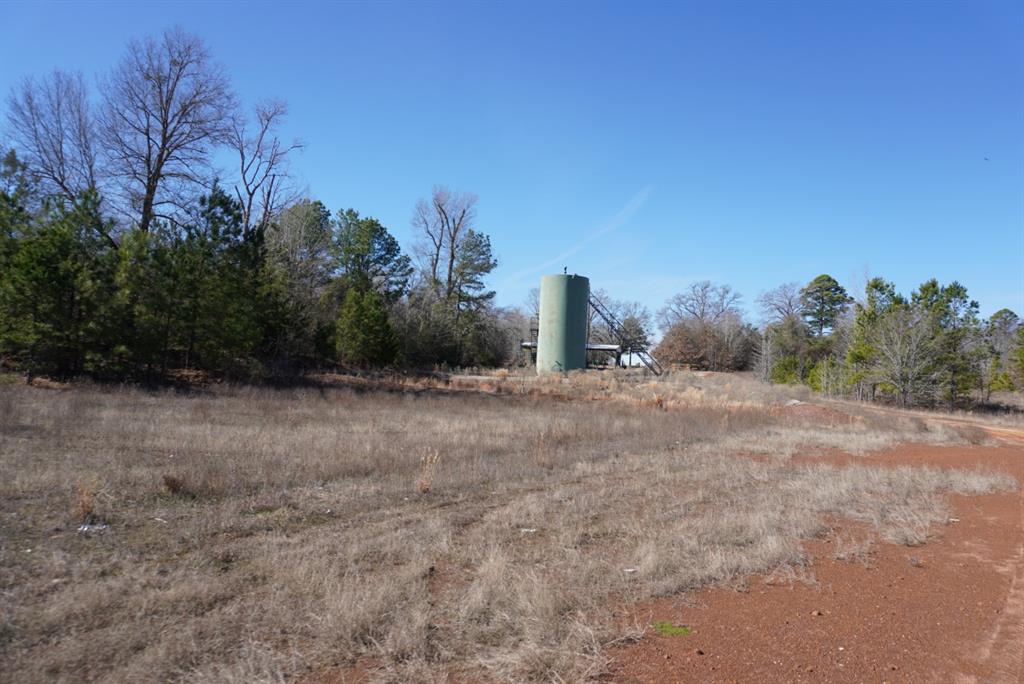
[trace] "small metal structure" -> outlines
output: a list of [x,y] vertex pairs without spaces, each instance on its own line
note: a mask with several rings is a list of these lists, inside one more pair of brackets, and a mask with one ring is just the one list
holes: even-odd
[[[535,340],[521,342],[522,349],[535,350],[537,374],[557,373],[586,368],[587,351],[597,351],[615,355],[617,360],[623,352],[636,355],[647,369],[659,376],[664,370],[646,346],[631,342],[622,325],[601,301],[590,295],[589,280],[584,276],[564,274],[542,276],[537,326],[531,326],[531,335]],[[589,332],[588,325],[590,308],[601,318],[619,344],[593,344],[588,341]]]
[[[622,351],[622,346],[618,344],[590,343],[588,342],[586,346],[586,352],[594,351],[599,352],[603,352],[611,354],[617,354]],[[536,350],[538,346],[537,341],[522,341],[520,346],[524,349]]]
[[622,325],[607,308],[597,298],[589,297],[589,304],[609,328],[615,337],[619,339],[623,347],[623,352],[632,354],[637,356],[646,368],[656,375],[662,375],[663,367],[653,356],[646,345],[627,344],[626,336]]

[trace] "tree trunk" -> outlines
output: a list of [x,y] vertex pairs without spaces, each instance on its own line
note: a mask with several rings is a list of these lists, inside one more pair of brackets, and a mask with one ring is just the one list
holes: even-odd
[[145,194],[141,211],[139,227],[142,232],[147,233],[153,218],[155,197],[156,187],[155,183],[149,182],[146,186]]

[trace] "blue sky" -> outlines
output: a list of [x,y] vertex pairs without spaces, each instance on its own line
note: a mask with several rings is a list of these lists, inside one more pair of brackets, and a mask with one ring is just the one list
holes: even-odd
[[4,40],[0,41],[0,92],[6,93],[19,78],[59,67],[99,76],[116,64],[127,40],[177,24],[205,39],[246,103],[273,96],[289,102],[290,115],[285,134],[307,144],[293,165],[302,184],[334,210],[350,206],[381,219],[408,249],[413,205],[437,183],[479,194],[479,228],[490,235],[501,264],[491,279],[501,305],[519,305],[544,272],[560,272],[563,265],[619,298],[642,301],[653,310],[694,279],[727,283],[743,293],[750,309],[759,291],[828,272],[852,289],[862,286],[866,274],[884,276],[907,293],[927,278],[962,281],[987,315],[1006,306],[1024,315],[1024,5],[1016,2],[808,3],[366,3],[3,3]]

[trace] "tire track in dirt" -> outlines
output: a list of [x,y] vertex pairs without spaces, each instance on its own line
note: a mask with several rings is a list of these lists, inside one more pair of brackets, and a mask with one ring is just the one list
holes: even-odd
[[837,410],[848,409],[873,413],[880,415],[899,416],[918,419],[927,422],[954,427],[972,427],[980,429],[994,437],[1007,442],[1024,444],[1024,428],[1016,428],[993,425],[984,421],[963,416],[941,415],[918,411],[888,407],[883,407],[856,402],[851,402],[835,399],[804,402],[809,405],[827,406]]
[[[1009,570],[1012,574],[1011,584],[998,619],[989,636],[979,647],[979,661],[985,668],[999,677],[998,682],[1024,682],[1024,491],[1018,491],[1019,521],[1018,534],[1022,537],[1016,554],[1010,562]],[[958,680],[965,683],[979,681],[973,677],[962,677]],[[1024,479],[1018,474],[1018,480],[1024,486]]]
[[[997,682],[1018,683],[1024,682],[1024,453],[1017,467],[1013,469],[1019,483],[1017,533],[1020,539],[1015,555],[1007,564],[1006,571],[1012,577],[1002,610],[988,637],[978,646],[979,664],[998,678]],[[992,425],[980,420],[956,416],[937,416],[904,410],[871,406],[857,406],[878,414],[897,415],[918,418],[927,422],[954,427],[971,427],[982,430],[1002,443],[1014,446],[1024,445],[1024,430]],[[977,677],[961,673],[955,678],[958,683],[973,684],[979,681]],[[842,405],[844,402],[828,402]]]

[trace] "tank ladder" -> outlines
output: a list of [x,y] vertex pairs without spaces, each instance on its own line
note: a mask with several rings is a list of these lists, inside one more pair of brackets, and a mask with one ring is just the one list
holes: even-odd
[[639,357],[644,366],[657,376],[662,375],[663,367],[653,356],[646,345],[635,347],[626,345],[626,338],[622,325],[608,309],[608,308],[592,295],[589,299],[589,304],[597,314],[608,326],[610,330],[619,340],[623,347],[623,352],[634,354]]

